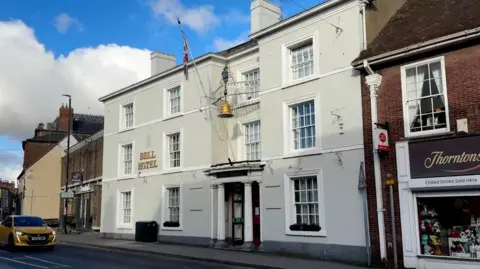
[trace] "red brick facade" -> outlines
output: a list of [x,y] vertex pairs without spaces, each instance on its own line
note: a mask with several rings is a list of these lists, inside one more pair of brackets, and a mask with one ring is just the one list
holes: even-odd
[[[102,176],[103,149],[103,137],[95,140],[88,143],[84,146],[70,153],[70,164],[69,168],[70,174],[73,172],[84,170],[83,175],[83,180],[87,180],[100,177]],[[66,180],[66,154],[62,159],[62,176],[61,187],[65,186]],[[69,184],[72,184],[71,178],[70,176]]]
[[[378,91],[378,123],[389,123],[389,137],[392,150],[388,153],[381,156],[381,168],[386,230],[387,256],[391,268],[393,257],[393,249],[387,245],[392,241],[390,204],[389,203],[389,192],[384,183],[386,174],[390,173],[396,177],[397,172],[394,142],[404,139],[404,131],[401,76],[401,65],[412,63],[433,57],[444,56],[447,88],[450,128],[453,134],[456,130],[456,119],[467,118],[469,133],[480,133],[480,44],[456,50],[446,51],[441,54],[426,56],[381,69],[374,69],[376,73],[382,75],[382,82]],[[369,202],[369,215],[373,263],[379,265],[380,259],[379,238],[375,192],[372,140],[370,94],[368,87],[363,79],[362,88],[363,118],[364,132],[366,175],[368,185],[367,189]],[[395,212],[398,260],[400,267],[403,264],[400,215],[397,186],[394,186]]]
[[[83,181],[91,180],[102,176],[103,150],[103,136],[97,139],[92,141],[70,153],[69,178],[69,186],[72,186],[71,172],[83,171]],[[92,218],[92,227],[99,227],[101,219],[101,183],[91,183],[93,191],[89,196],[90,202],[90,215]],[[80,197],[77,195],[75,199],[70,200],[68,207],[68,215],[76,215],[78,207],[77,203]],[[62,175],[61,186],[64,187],[66,182],[66,162],[67,158],[66,155],[62,159]],[[64,208],[64,203],[62,202],[60,206],[60,212],[63,212]]]

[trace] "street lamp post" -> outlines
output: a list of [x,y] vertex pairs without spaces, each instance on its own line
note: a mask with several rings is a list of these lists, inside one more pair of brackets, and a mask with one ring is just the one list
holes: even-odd
[[[66,179],[65,192],[68,192],[68,187],[70,175],[69,171],[70,161],[69,157],[70,153],[69,151],[70,149],[70,142],[72,123],[72,118],[71,99],[71,95],[65,94],[61,96],[67,97],[69,101],[68,106],[68,111],[69,109],[68,116],[68,127],[67,148],[67,152],[66,159],[67,157],[66,174]],[[67,225],[68,205],[68,198],[66,198],[65,201],[65,209],[64,222],[64,226],[65,234],[69,233],[68,232],[67,229]]]

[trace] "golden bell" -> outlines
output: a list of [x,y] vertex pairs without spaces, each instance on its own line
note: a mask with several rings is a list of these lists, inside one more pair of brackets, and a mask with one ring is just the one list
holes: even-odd
[[230,118],[234,116],[232,112],[230,104],[226,101],[221,105],[221,110],[219,115],[218,116],[218,117],[223,118]]

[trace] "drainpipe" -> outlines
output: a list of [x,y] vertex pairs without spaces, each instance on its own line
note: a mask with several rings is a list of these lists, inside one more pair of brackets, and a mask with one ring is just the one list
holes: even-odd
[[361,23],[360,23],[362,38],[362,50],[366,50],[367,48],[367,44],[366,17],[366,6],[369,1],[367,0],[360,0]]
[[[385,222],[384,218],[384,214],[385,210],[383,207],[384,204],[383,199],[381,173],[380,158],[379,153],[377,149],[373,149],[374,175],[375,183],[378,225],[380,250],[381,259],[383,262],[387,262],[386,249]],[[369,75],[366,76],[366,84],[368,85],[370,93],[371,111],[371,115],[372,141],[375,146],[375,139],[373,135],[377,127],[375,123],[379,122],[378,121],[377,101],[378,93],[378,89],[382,81],[382,76],[374,72],[369,65],[367,60],[363,60],[363,65],[365,69]]]

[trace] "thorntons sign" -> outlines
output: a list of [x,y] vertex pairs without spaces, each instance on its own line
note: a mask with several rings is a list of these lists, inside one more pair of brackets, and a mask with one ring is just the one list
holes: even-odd
[[409,143],[410,166],[411,178],[421,178],[446,177],[472,175],[480,175],[480,136],[469,136],[467,137],[455,138]]

